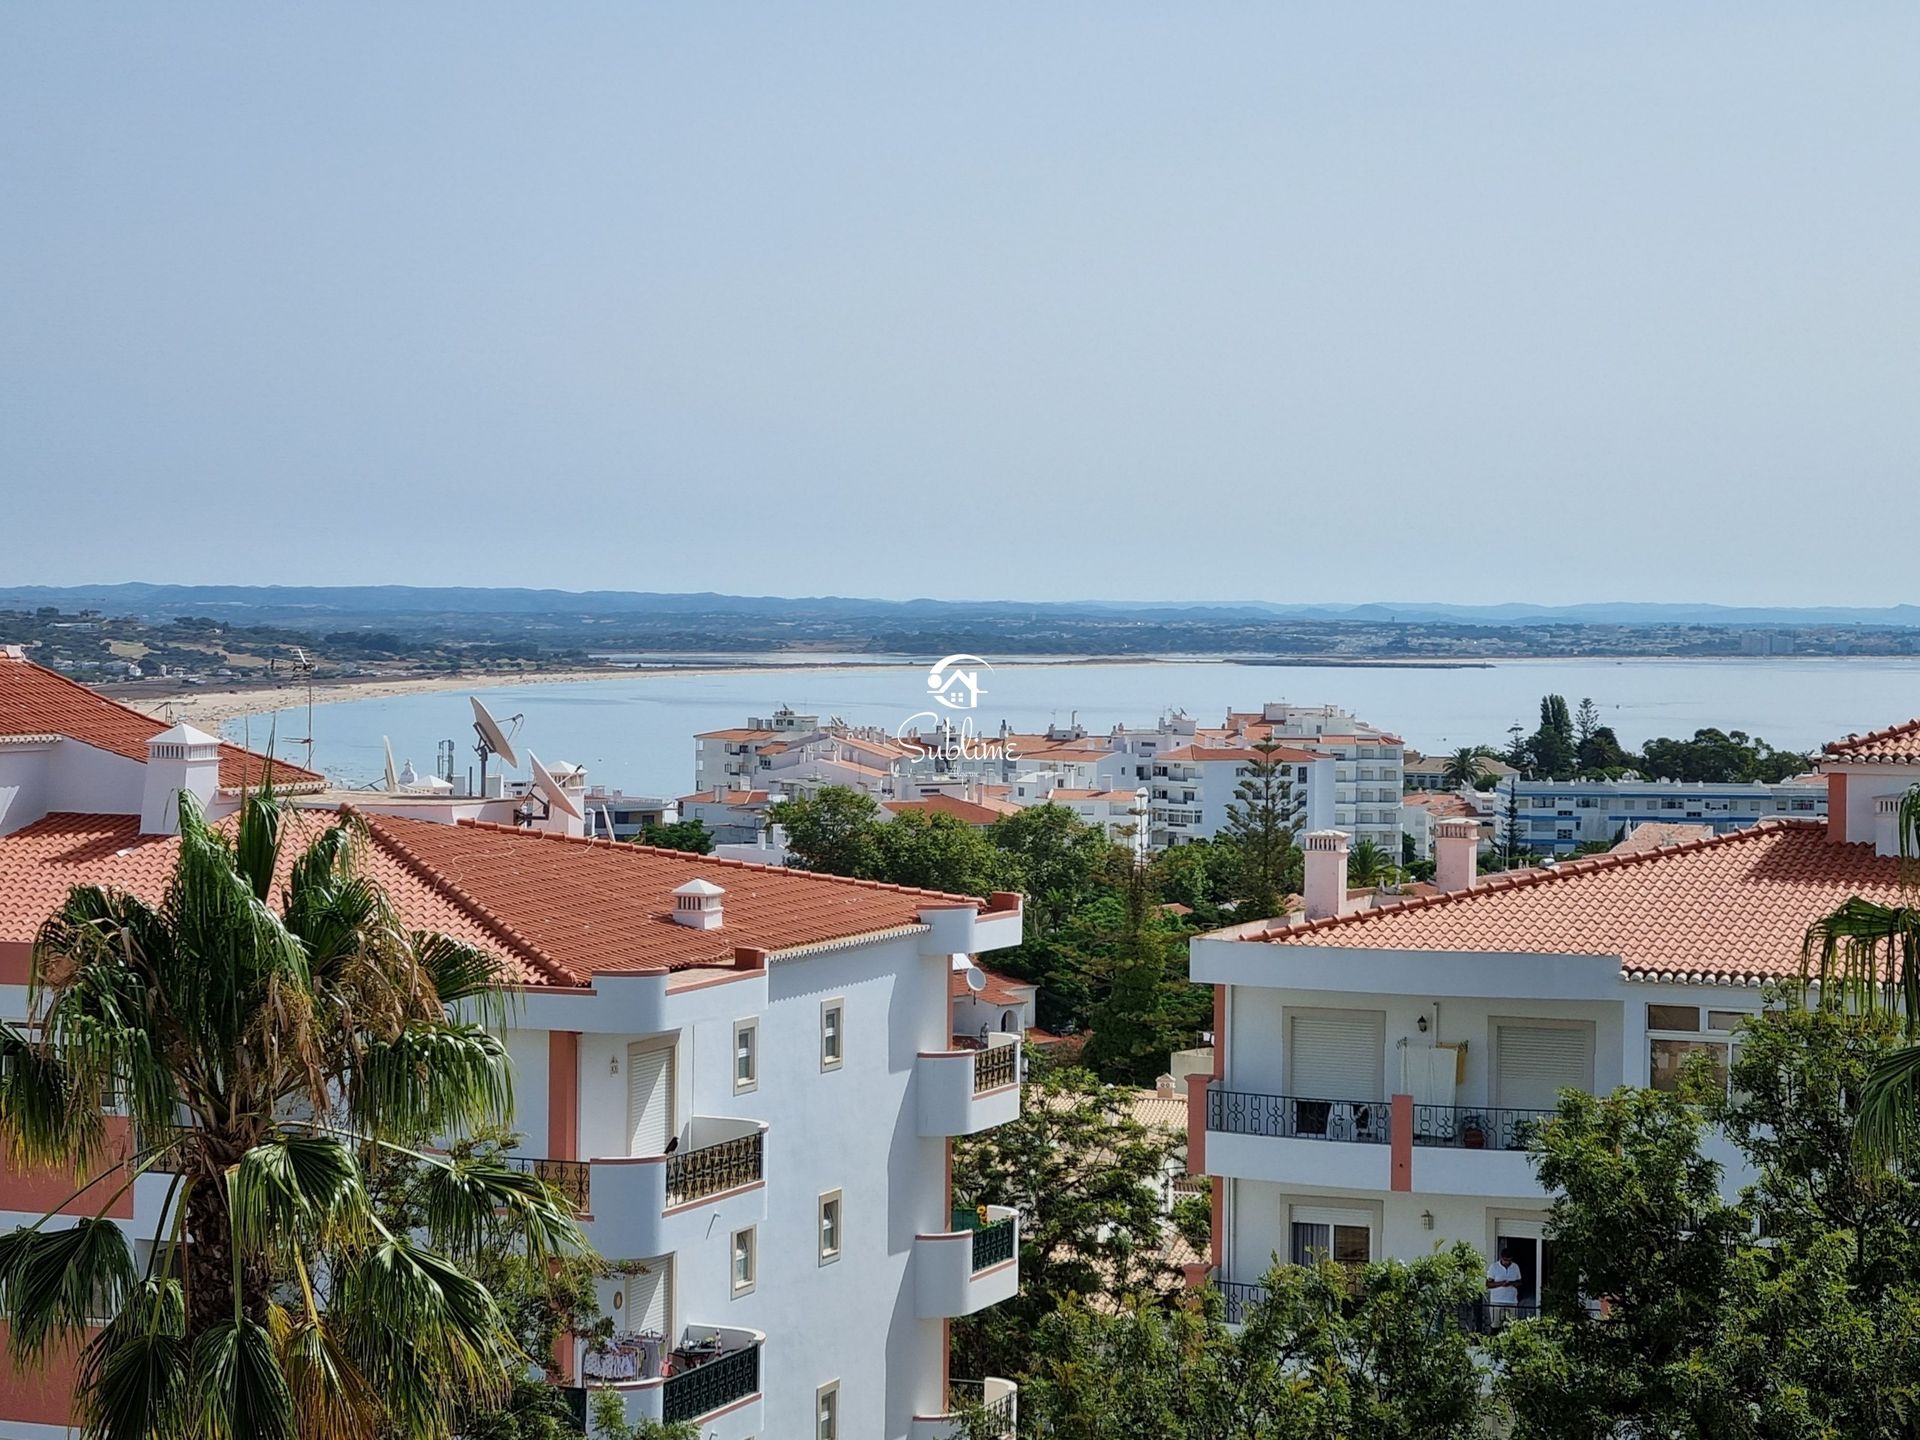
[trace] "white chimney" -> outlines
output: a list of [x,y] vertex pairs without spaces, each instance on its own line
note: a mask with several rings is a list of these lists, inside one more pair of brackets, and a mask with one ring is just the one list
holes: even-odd
[[1344,912],[1346,904],[1349,835],[1337,830],[1310,832],[1302,838],[1305,878],[1305,910],[1308,921],[1336,916]]
[[724,889],[700,878],[696,878],[675,889],[673,919],[676,923],[698,929],[707,930],[720,928],[723,921],[723,903]]
[[1897,793],[1878,796],[1874,798],[1874,830],[1873,837],[1877,856],[1898,857],[1900,852],[1899,843],[1899,813],[1902,795]]
[[179,829],[178,798],[181,791],[191,791],[204,810],[211,806],[219,781],[219,743],[216,738],[181,722],[152,737],[147,743],[148,754],[142,794],[141,827],[142,834],[173,834]]
[[1471,889],[1476,883],[1479,823],[1471,819],[1454,818],[1437,821],[1433,827],[1434,849],[1436,863],[1435,884],[1444,893]]

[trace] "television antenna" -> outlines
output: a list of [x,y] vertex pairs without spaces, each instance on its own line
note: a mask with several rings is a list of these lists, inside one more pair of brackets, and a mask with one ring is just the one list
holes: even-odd
[[[477,697],[469,697],[475,716],[473,726],[478,739],[474,748],[480,760],[480,792],[483,797],[486,793],[487,764],[489,756],[498,754],[507,767],[517,769],[519,762],[509,735]],[[516,734],[524,718],[523,714],[516,714],[507,718]]]
[[[565,814],[578,819],[585,818],[582,810],[548,768],[530,751],[528,758],[533,777],[533,786],[522,805],[515,810],[516,823],[530,825],[536,820],[545,820],[556,807]],[[542,801],[542,809],[536,814],[532,803],[536,797]]]
[[314,728],[313,723],[313,682],[315,663],[302,646],[291,646],[292,654],[291,671],[304,682],[305,693],[306,733],[305,737],[291,741],[292,744],[304,746],[306,753],[306,767],[310,772],[313,767]]

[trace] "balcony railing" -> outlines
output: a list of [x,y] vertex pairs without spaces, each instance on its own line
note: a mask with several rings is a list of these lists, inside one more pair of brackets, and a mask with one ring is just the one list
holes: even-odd
[[1007,1218],[974,1229],[972,1237],[972,1271],[977,1273],[1013,1259],[1015,1250],[1016,1226],[1013,1218]]
[[[989,1394],[988,1382],[982,1381],[951,1380],[949,1384],[949,1410],[960,1415],[980,1415],[992,1423],[998,1434],[1011,1440],[1015,1433],[1016,1414],[1014,1393],[1003,1385],[995,1386],[1004,1393]],[[957,1437],[964,1433],[957,1427],[953,1433]]]
[[1224,1318],[1227,1324],[1245,1324],[1251,1310],[1267,1298],[1267,1291],[1264,1285],[1235,1282],[1216,1281],[1215,1286],[1224,1300]]
[[591,1214],[591,1175],[589,1163],[585,1161],[513,1156],[507,1161],[515,1169],[532,1174],[557,1191],[576,1215]]
[[1468,1334],[1486,1335],[1495,1333],[1506,1325],[1520,1320],[1535,1318],[1541,1313],[1538,1303],[1499,1304],[1482,1299],[1467,1302],[1454,1307],[1453,1318],[1459,1329]]
[[1413,1145],[1499,1150],[1527,1150],[1536,1127],[1555,1115],[1552,1110],[1481,1108],[1415,1104],[1413,1108]]
[[668,1424],[696,1419],[757,1393],[760,1387],[760,1346],[754,1343],[668,1376],[664,1383],[662,1398],[662,1420]]
[[763,1177],[763,1135],[757,1132],[667,1156],[666,1205],[673,1207],[760,1181]]
[[1213,1089],[1207,1091],[1207,1129],[1228,1133],[1369,1143],[1387,1143],[1390,1130],[1390,1108],[1386,1101],[1355,1101],[1269,1095]]
[[1013,1084],[1017,1081],[1019,1047],[1014,1044],[998,1044],[975,1053],[973,1087],[975,1095]]

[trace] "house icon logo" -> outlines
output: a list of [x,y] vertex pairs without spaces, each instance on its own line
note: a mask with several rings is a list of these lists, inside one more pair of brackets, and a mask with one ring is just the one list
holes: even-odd
[[993,668],[980,657],[968,654],[954,654],[940,660],[927,672],[927,690],[935,702],[948,709],[961,710],[975,709],[984,690],[980,682],[980,671]]

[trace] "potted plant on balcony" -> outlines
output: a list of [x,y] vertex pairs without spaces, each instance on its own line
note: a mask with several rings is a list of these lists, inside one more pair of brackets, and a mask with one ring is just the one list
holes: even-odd
[[1461,1137],[1464,1148],[1478,1149],[1486,1147],[1486,1132],[1484,1118],[1476,1113],[1470,1113],[1462,1117],[1461,1126]]

